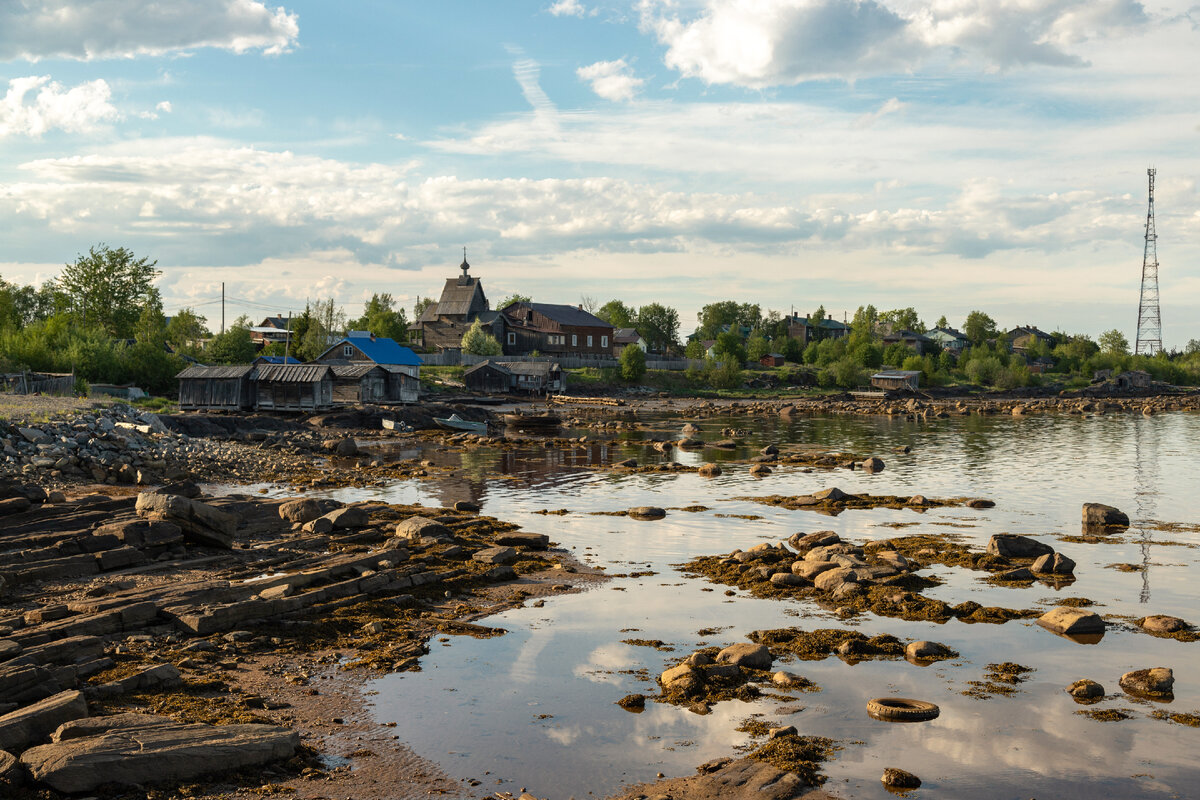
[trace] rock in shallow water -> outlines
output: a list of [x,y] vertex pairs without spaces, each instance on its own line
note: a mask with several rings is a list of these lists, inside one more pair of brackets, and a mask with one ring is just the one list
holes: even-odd
[[1157,667],[1128,672],[1121,676],[1119,683],[1122,688],[1130,694],[1155,698],[1167,698],[1172,696],[1174,680],[1172,669],[1161,667]]

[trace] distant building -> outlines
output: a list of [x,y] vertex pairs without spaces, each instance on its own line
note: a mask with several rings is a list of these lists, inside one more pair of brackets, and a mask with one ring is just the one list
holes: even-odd
[[614,355],[618,355],[628,346],[636,346],[645,353],[647,350],[647,344],[645,339],[639,334],[635,328],[619,328],[614,330],[613,339],[614,346],[613,351]]
[[252,364],[256,365],[267,364],[298,364],[303,363],[298,359],[291,356],[280,356],[260,355],[253,360]]
[[777,367],[784,366],[785,362],[785,356],[777,353],[770,353],[761,357],[759,361],[762,366],[769,367]]
[[179,381],[179,405],[181,410],[225,410],[230,411],[247,410],[253,407],[252,381],[256,367],[248,365],[209,366],[188,366],[176,376]]
[[[429,305],[410,328],[415,342],[426,350],[459,349],[462,337],[478,318],[482,324],[492,327],[498,323],[498,314],[491,311],[480,280],[469,275],[470,266],[464,255],[464,259],[460,266],[462,274],[455,278],[446,279],[439,301]],[[493,334],[499,339],[499,331],[493,330]]]
[[818,322],[806,317],[802,317],[793,314],[785,318],[788,328],[788,337],[799,340],[804,346],[813,341],[844,338],[850,334],[850,327],[845,323],[827,317]]
[[251,340],[260,348],[273,343],[286,343],[290,335],[290,318],[281,316],[265,317],[260,324],[249,329]]
[[565,391],[566,385],[564,374],[559,364],[540,361],[527,362],[494,360],[488,359],[468,369],[463,374],[464,383],[469,390],[487,393],[500,393],[519,392],[533,394]]
[[264,365],[256,368],[257,372],[254,384],[254,407],[258,410],[281,411],[313,411],[331,408],[333,404],[333,376],[332,367],[326,364],[302,364],[298,365]]
[[904,389],[915,390],[919,388],[920,371],[902,370],[885,370],[871,376],[871,385],[876,388],[886,390],[895,390]]
[[881,342],[885,347],[898,343],[902,344],[912,349],[918,354],[923,354],[927,352],[935,352],[941,348],[935,341],[923,334],[903,329],[895,329],[881,336]]
[[521,355],[536,352],[558,356],[612,356],[613,350],[614,326],[577,306],[527,302],[516,302],[501,310],[505,328],[501,344],[506,355]]
[[1053,348],[1054,339],[1052,335],[1040,330],[1034,326],[1018,326],[1003,335],[1009,347],[1013,352],[1022,352],[1030,347],[1036,341],[1040,341]]
[[924,335],[944,350],[950,350],[957,353],[969,346],[970,340],[963,334],[950,326],[943,328],[935,328],[929,331]]
[[421,360],[410,348],[400,345],[391,338],[377,337],[365,331],[352,331],[350,335],[334,343],[312,362],[337,366],[369,364],[381,366],[387,374],[386,401],[412,403],[417,401]]

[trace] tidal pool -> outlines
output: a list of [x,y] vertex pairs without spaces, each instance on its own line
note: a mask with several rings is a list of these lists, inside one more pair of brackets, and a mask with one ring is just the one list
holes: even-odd
[[[977,549],[1001,531],[1036,536],[1077,561],[1075,583],[1058,589],[1038,583],[1027,589],[991,587],[971,571],[934,565],[930,571],[946,582],[927,593],[952,604],[967,600],[1016,608],[1044,608],[1065,597],[1090,597],[1101,615],[1172,614],[1200,624],[1198,562],[1200,415],[964,417],[917,423],[881,417],[717,418],[699,421],[704,440],[720,439],[726,426],[748,430],[740,451],[674,452],[685,463],[743,458],[767,443],[809,445],[882,457],[888,468],[877,474],[778,467],[768,478],[753,478],[745,464],[727,464],[719,478],[659,473],[624,475],[588,467],[632,456],[648,464],[663,458],[641,442],[641,431],[618,443],[581,445],[573,450],[439,451],[429,456],[460,469],[451,479],[336,492],[342,499],[372,498],[437,506],[465,498],[480,502],[485,513],[546,534],[580,559],[615,574],[652,571],[654,575],[617,578],[581,594],[548,598],[543,608],[523,607],[485,621],[509,631],[500,638],[435,640],[421,670],[375,679],[374,713],[415,749],[459,778],[483,782],[462,796],[482,797],[523,787],[550,799],[604,795],[657,774],[682,775],[749,742],[735,727],[752,714],[841,742],[842,749],[824,768],[830,791],[853,797],[885,797],[879,778],[884,766],[902,766],[923,778],[922,798],[1109,797],[1180,797],[1200,794],[1200,730],[1151,717],[1155,709],[1200,713],[1200,645],[1150,637],[1127,626],[1111,627],[1098,645],[1078,645],[1020,619],[1003,625],[912,622],[866,615],[844,622],[811,603],[758,599],[682,574],[672,565],[804,531],[833,530],[852,543],[915,533],[957,534]],[[705,716],[653,702],[637,715],[614,704],[627,693],[655,694],[654,678],[667,662],[703,645],[741,642],[752,629],[838,627],[944,642],[962,657],[924,668],[901,661],[797,661],[780,665],[818,683],[823,691],[796,695],[781,714],[779,701],[723,702]],[[995,509],[851,510],[835,516],[773,508],[734,497],[806,493],[833,486],[855,493],[989,497]],[[1106,502],[1130,513],[1132,528],[1099,544],[1059,542],[1057,536],[1078,534],[1083,502]],[[1126,670],[1167,665],[1176,673],[1175,701],[1167,706],[1121,695],[1116,681]],[[864,712],[867,699],[884,694],[936,701],[943,711],[934,722],[900,725],[873,720]],[[1013,695],[979,699],[961,694],[989,663],[1007,660],[1035,669]],[[1092,708],[1125,708],[1132,718],[1108,723],[1085,717],[1063,688],[1080,677],[1099,681],[1113,697]],[[672,511],[654,523],[587,513],[647,505],[682,507],[700,504],[707,512]],[[677,435],[682,419],[657,418],[654,432]],[[663,640],[674,652],[621,643],[632,638]],[[569,509],[563,517],[536,514],[547,509]],[[1107,567],[1133,563],[1140,571],[1123,572]]]

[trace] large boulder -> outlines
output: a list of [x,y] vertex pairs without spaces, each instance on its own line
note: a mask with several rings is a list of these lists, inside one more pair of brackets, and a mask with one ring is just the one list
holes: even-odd
[[1167,615],[1151,615],[1138,620],[1137,624],[1147,632],[1168,634],[1188,630],[1191,626],[1181,618]]
[[449,528],[444,525],[426,517],[414,516],[401,521],[396,525],[395,536],[400,539],[412,542],[419,542],[422,538],[443,539],[453,538]]
[[358,506],[351,506],[332,511],[323,516],[330,521],[333,529],[341,529],[366,527],[369,523],[369,515],[365,508]]
[[231,549],[238,521],[235,515],[219,510],[207,504],[178,495],[167,495],[149,492],[144,492],[138,495],[135,507],[136,513],[144,518],[169,522],[181,527],[185,539],[197,544],[227,549]]
[[773,659],[768,648],[763,645],[743,642],[730,645],[719,652],[716,658],[717,662],[755,669],[764,670],[770,669]]
[[518,558],[518,553],[514,548],[505,546],[497,546],[476,551],[472,556],[473,560],[481,563],[499,565],[508,565],[514,563]]
[[1071,575],[1076,565],[1074,561],[1060,553],[1049,553],[1041,556],[1034,561],[1030,568],[1033,573],[1055,575]]
[[323,504],[312,498],[304,498],[286,502],[280,505],[278,511],[279,515],[282,519],[295,524],[301,524],[309,522],[326,514],[328,510]]
[[1078,608],[1060,606],[1052,609],[1038,618],[1037,623],[1053,632],[1069,636],[1103,633],[1105,629],[1104,620],[1097,614]]
[[1129,694],[1154,698],[1165,699],[1173,696],[1174,677],[1171,668],[1157,667],[1128,672],[1121,676],[1118,684]]
[[906,658],[911,661],[934,661],[953,657],[954,651],[945,645],[934,641],[921,640],[909,643],[906,647],[905,652]]
[[995,534],[989,540],[986,551],[990,554],[1008,558],[1034,558],[1054,552],[1052,547],[1029,537],[1015,534]]
[[178,723],[165,717],[123,714],[111,728],[102,728],[104,718],[96,718],[88,728],[88,735],[59,737],[59,741],[33,748],[22,754],[21,760],[36,781],[64,793],[90,792],[102,784],[134,785],[194,779],[209,773],[222,773],[292,757],[300,743],[299,733],[274,725],[238,724],[217,726]]
[[549,535],[515,531],[498,534],[494,537],[495,544],[516,547],[522,547],[532,550],[546,550],[549,545]]
[[1082,507],[1082,524],[1085,529],[1112,527],[1127,527],[1130,523],[1127,514],[1112,506],[1096,503],[1084,503]]

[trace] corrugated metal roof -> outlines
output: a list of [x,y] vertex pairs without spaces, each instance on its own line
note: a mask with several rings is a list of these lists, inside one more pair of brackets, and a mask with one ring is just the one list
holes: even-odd
[[291,356],[282,356],[262,355],[255,359],[255,364],[298,364],[303,363],[298,359]]
[[259,382],[292,382],[307,383],[318,382],[331,375],[332,368],[325,364],[301,364],[297,365],[259,365],[257,378]]
[[331,367],[333,374],[336,378],[360,378],[374,370],[383,370],[379,365],[361,363],[360,364],[332,365]]
[[212,366],[194,365],[186,368],[175,376],[179,379],[239,379],[244,377],[254,369],[253,365],[220,365]]
[[905,370],[889,370],[885,371],[882,371],[871,376],[873,378],[906,378],[921,374],[921,371]]

